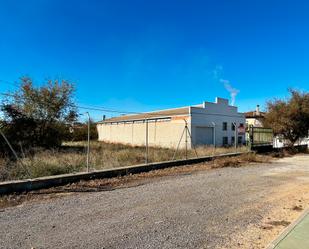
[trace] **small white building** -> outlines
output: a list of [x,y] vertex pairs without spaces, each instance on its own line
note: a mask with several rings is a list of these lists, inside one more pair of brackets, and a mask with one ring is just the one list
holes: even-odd
[[249,127],[251,126],[256,127],[264,127],[263,123],[264,119],[266,113],[260,111],[260,107],[258,104],[256,107],[256,110],[247,112],[245,112],[246,122],[246,126]]
[[174,148],[179,144],[182,149],[187,143],[188,148],[193,146],[207,145],[224,146],[233,145],[235,141],[239,144],[245,144],[245,135],[242,133],[238,133],[238,127],[244,127],[245,121],[245,115],[238,112],[238,107],[229,105],[227,99],[217,97],[215,102],[204,102],[199,105],[190,106],[132,115],[121,116],[107,119],[97,123],[98,135],[99,141],[128,144],[133,145],[145,145],[148,139],[148,146],[156,146]]

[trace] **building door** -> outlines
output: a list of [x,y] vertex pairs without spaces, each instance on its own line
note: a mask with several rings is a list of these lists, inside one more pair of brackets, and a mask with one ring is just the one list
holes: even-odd
[[196,144],[199,145],[213,145],[213,135],[214,137],[213,131],[213,127],[196,127],[196,137],[195,135],[196,140]]

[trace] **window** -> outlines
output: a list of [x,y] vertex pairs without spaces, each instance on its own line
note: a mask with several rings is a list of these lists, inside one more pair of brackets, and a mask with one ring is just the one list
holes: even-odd
[[242,136],[238,136],[238,144],[242,144]]
[[235,123],[232,123],[231,126],[231,128],[234,132],[235,130]]
[[226,131],[227,129],[227,122],[223,122],[223,130]]
[[223,137],[223,146],[229,145],[228,144],[228,137]]
[[235,144],[235,137],[233,135],[231,138],[231,144],[235,145],[233,144]]

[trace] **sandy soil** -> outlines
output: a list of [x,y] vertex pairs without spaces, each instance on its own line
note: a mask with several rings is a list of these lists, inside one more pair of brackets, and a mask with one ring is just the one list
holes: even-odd
[[279,236],[287,226],[298,218],[304,210],[306,210],[309,206],[309,160],[308,156],[295,156],[278,160],[276,163],[284,165],[279,167],[273,168],[263,174],[267,177],[273,177],[281,180],[283,183],[269,190],[268,196],[260,203],[256,203],[256,208],[261,208],[268,206],[269,210],[260,221],[254,224],[250,224],[245,230],[234,234],[229,242],[220,248],[254,248],[256,249],[267,248],[269,244]]

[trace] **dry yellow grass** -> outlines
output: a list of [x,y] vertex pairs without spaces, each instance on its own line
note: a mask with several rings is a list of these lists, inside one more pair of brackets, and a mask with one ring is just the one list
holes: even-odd
[[[22,165],[17,162],[13,162],[3,159],[0,160],[0,180],[5,180],[29,178],[83,171],[86,171],[86,142],[72,142],[65,143],[63,148],[56,150],[43,150],[38,149],[33,153],[28,153],[22,160]],[[145,147],[106,143],[94,141],[91,141],[90,152],[90,165],[91,169],[104,169],[145,163]],[[155,162],[172,160],[175,150],[171,149],[156,147],[149,147],[149,157],[148,162]],[[221,154],[235,152],[235,148],[224,148],[202,147],[196,148],[198,156],[216,155]],[[185,159],[185,150],[179,150],[174,159]],[[193,149],[188,150],[188,157],[191,158],[196,156]],[[247,151],[247,147],[239,147],[236,152]]]
[[5,196],[0,197],[0,209],[11,206],[15,206],[27,201],[32,201],[44,199],[58,198],[59,197],[76,192],[89,192],[104,191],[119,188],[137,186],[151,180],[166,176],[186,174],[190,174],[199,171],[210,170],[214,168],[229,167],[239,167],[243,165],[247,165],[248,162],[269,162],[272,156],[266,156],[256,155],[254,152],[247,155],[228,157],[207,162],[191,165],[187,165],[179,167],[174,167],[163,169],[154,170],[147,172],[136,174],[131,174],[123,176],[111,178],[97,179],[86,181],[82,181],[52,188],[33,191],[28,193],[4,195]]

